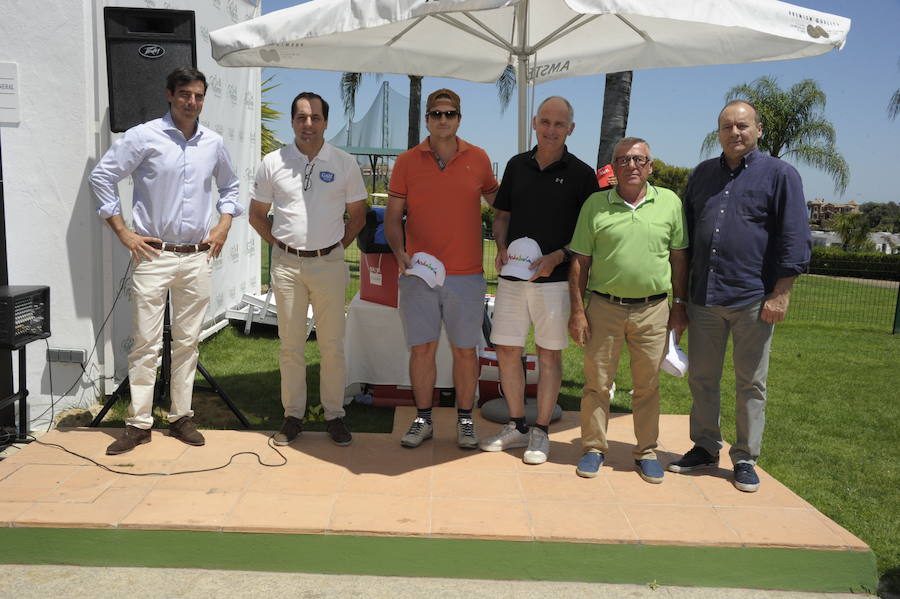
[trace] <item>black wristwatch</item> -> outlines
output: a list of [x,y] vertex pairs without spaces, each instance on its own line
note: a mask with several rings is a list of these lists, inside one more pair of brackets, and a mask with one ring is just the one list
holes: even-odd
[[564,253],[564,257],[563,262],[570,262],[573,254],[573,251],[566,247],[560,248],[563,253]]

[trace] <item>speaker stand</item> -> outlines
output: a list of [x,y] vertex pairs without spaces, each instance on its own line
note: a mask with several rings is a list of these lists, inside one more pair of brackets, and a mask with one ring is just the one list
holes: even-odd
[[19,356],[19,391],[11,395],[0,401],[0,410],[18,402],[19,412],[18,424],[16,437],[11,441],[0,444],[1,447],[14,443],[18,444],[29,443],[33,440],[27,437],[29,424],[27,416],[27,397],[29,393],[27,389],[26,380],[26,346],[23,345],[17,349]]
[[[167,298],[164,317],[162,356],[162,365],[158,379],[154,387],[154,403],[160,403],[168,396],[169,392],[171,373],[171,328],[169,303]],[[217,394],[239,420],[245,429],[250,429],[250,423],[224,390],[198,359],[197,369],[209,384],[209,386],[193,386],[195,390],[212,392]],[[89,426],[97,427],[114,404],[119,400],[129,383],[129,378],[125,377],[113,393],[109,395],[105,404]]]

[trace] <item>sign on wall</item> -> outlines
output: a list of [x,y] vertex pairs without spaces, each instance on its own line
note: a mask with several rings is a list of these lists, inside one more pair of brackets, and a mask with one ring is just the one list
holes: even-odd
[[18,125],[20,121],[19,114],[17,64],[12,62],[0,62],[0,125]]

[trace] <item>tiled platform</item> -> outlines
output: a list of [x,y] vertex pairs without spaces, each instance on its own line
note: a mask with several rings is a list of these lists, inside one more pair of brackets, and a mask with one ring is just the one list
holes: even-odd
[[[583,479],[573,473],[580,451],[577,413],[567,413],[552,427],[550,462],[533,467],[521,463],[522,448],[504,454],[459,450],[455,444],[455,411],[435,409],[435,439],[414,450],[402,448],[398,442],[415,412],[410,408],[397,408],[393,434],[356,434],[351,447],[335,447],[323,433],[306,433],[290,447],[281,448],[289,463],[279,468],[260,466],[253,455],[239,455],[229,467],[211,472],[170,476],[133,476],[113,474],[55,448],[32,444],[0,463],[0,526],[14,528],[153,530],[362,536],[570,543],[612,546],[722,548],[779,548],[832,551],[832,558],[870,552],[865,544],[763,471],[759,472],[762,484],[757,494],[736,491],[725,468],[699,475],[667,474],[663,485],[645,484],[634,471],[630,449],[634,440],[630,415],[615,415],[610,421],[611,448],[599,478]],[[240,431],[204,431],[208,441],[205,447],[189,447],[154,430],[152,442],[122,456],[106,457],[103,450],[120,431],[112,429],[79,429],[50,432],[40,440],[59,444],[117,470],[138,473],[195,470],[222,465],[233,453],[255,451],[270,465],[281,460],[267,444],[267,433]],[[687,416],[662,416],[659,456],[664,465],[688,449]],[[479,434],[492,434],[499,425],[478,420]]]

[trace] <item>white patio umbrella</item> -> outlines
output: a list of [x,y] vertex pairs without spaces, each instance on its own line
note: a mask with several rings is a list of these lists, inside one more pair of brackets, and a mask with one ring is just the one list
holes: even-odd
[[743,63],[810,57],[843,47],[851,20],[774,0],[314,0],[209,33],[214,59],[224,66],[282,67],[339,71],[406,74],[454,78],[493,83],[508,65],[516,67],[519,116],[519,150],[524,151],[528,119],[526,85],[567,77],[651,68]]

